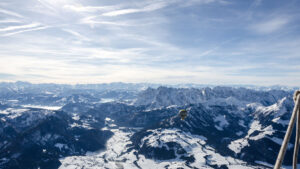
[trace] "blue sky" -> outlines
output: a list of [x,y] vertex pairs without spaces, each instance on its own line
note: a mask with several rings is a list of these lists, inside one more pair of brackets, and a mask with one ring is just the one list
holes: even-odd
[[145,1],[137,0],[30,0],[23,1],[16,0],[0,0],[0,81],[15,81],[19,80],[37,83],[86,83],[133,82],[164,83],[237,84],[273,85],[277,84],[293,86],[300,85],[300,1],[262,0],[238,0],[234,1],[220,0],[149,0]]

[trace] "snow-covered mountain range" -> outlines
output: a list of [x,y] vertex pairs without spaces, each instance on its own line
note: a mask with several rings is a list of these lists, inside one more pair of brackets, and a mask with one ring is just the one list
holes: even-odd
[[[282,87],[273,87],[275,88],[213,86],[205,87],[201,85],[162,86],[147,84],[128,84],[124,83],[81,85],[33,84],[23,82],[15,83],[0,83],[0,168],[121,168],[271,168],[274,163],[287,127],[294,104],[292,97],[293,91]],[[292,158],[293,138],[288,147],[284,164],[287,169],[291,164]],[[186,120],[180,120],[177,113],[181,109],[185,109],[189,112]]]

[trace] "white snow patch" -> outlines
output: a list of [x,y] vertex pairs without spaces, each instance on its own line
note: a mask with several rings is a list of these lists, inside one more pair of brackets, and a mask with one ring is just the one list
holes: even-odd
[[112,119],[111,119],[107,117],[106,116],[105,121],[112,121]]
[[4,114],[7,115],[11,113],[8,111],[7,110],[8,109],[1,111],[0,109],[0,114]]
[[237,154],[240,153],[243,148],[249,145],[248,140],[246,138],[242,138],[231,142],[228,146],[229,150],[230,149]]
[[56,143],[54,146],[60,149],[60,152],[62,148],[67,149],[68,149],[68,146],[65,144],[60,143]]
[[115,99],[111,98],[101,98],[100,104],[101,103],[107,103],[115,101]]
[[23,107],[28,108],[37,108],[41,109],[54,110],[58,110],[62,108],[62,106],[50,106],[36,105],[22,105]]
[[80,119],[79,115],[78,115],[74,113],[72,117],[72,119],[78,121]]
[[266,106],[266,107],[262,105],[257,106],[255,111],[261,113],[265,115],[269,115],[270,113],[275,112],[274,116],[277,117],[281,117],[286,111],[286,109],[284,105],[283,107],[283,103],[286,99],[286,97],[283,98],[276,103],[270,106]]
[[0,114],[4,114],[7,115],[8,118],[12,119],[16,118],[20,116],[25,112],[29,110],[30,109],[18,109],[12,108],[8,108],[2,111],[0,111]]
[[128,130],[122,131],[118,129],[113,129],[114,134],[112,138],[109,139],[106,145],[107,149],[104,151],[97,152],[91,153],[87,153],[86,156],[72,156],[59,159],[62,164],[59,169],[67,169],[96,168],[132,168],[137,168],[133,163],[136,158],[136,157],[133,153],[133,152],[126,153],[126,155],[120,155],[125,152],[126,152],[126,145],[130,144],[131,142],[129,138],[134,133],[130,130]]
[[239,120],[238,124],[243,127],[246,127],[243,120]]
[[236,131],[236,135],[240,136],[244,133],[241,131],[237,132]]
[[90,126],[88,123],[82,123],[82,125],[74,122],[75,123],[70,124],[70,127],[74,128],[75,127],[79,127],[89,129],[94,129],[91,127]]
[[14,102],[15,103],[20,101],[18,100],[12,99],[10,100],[6,100],[9,102]]
[[263,165],[269,167],[273,168],[273,165],[266,162],[260,161],[255,161],[255,163]]
[[[271,135],[276,131],[274,131],[272,126],[271,125],[264,128],[263,129],[261,125],[258,120],[254,120],[251,124],[250,128],[248,131],[247,135],[243,138],[233,141],[228,145],[229,150],[230,149],[237,154],[238,153],[240,153],[243,148],[247,146],[249,146],[248,140],[258,140],[263,138],[267,135]],[[258,131],[260,132],[258,134],[254,136],[250,136],[253,132]]]
[[216,122],[219,124],[214,126],[218,129],[218,130],[223,131],[225,126],[226,128],[229,124],[227,120],[226,121],[226,116],[224,115],[217,115],[219,116],[215,117],[214,122]]
[[[190,167],[186,165],[185,160],[180,159],[180,155],[175,153],[176,158],[169,160],[160,160],[148,159],[143,155],[138,155],[134,154],[137,153],[135,149],[128,151],[127,145],[132,144],[130,137],[135,131],[130,128],[125,128],[121,129],[113,129],[114,134],[113,137],[108,140],[107,145],[107,150],[93,153],[87,153],[86,156],[72,156],[59,159],[61,163],[60,169],[66,169],[97,168],[101,169],[104,168],[111,168],[138,169],[137,164],[140,168],[145,169],[164,168],[168,165],[170,169],[181,168],[187,169],[192,167],[203,168],[212,168],[207,165],[207,163],[218,166],[225,165],[229,168],[248,169],[253,168],[257,168],[259,167],[248,166],[243,161],[229,157],[224,157],[217,153],[216,153],[214,149],[206,144],[206,138],[202,136],[194,135],[175,129],[151,130],[147,130],[153,133],[144,138],[140,146],[144,144],[157,147],[166,146],[165,143],[170,142],[175,142],[181,145],[187,153],[187,156],[193,155],[195,158],[195,162],[191,163]],[[207,161],[206,157],[210,157]],[[160,143],[157,143],[159,139]]]
[[172,108],[176,108],[178,106],[176,105],[172,105],[165,107],[168,109]]
[[279,117],[275,118],[271,121],[277,123],[278,124],[282,124],[284,126],[288,125],[290,121],[291,120],[281,120],[281,118]]

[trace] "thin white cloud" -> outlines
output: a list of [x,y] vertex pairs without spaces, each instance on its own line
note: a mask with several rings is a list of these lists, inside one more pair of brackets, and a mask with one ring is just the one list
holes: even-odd
[[0,20],[0,23],[22,23],[22,21],[14,19],[2,19],[4,20]]
[[22,15],[18,14],[18,13],[3,9],[0,8],[0,13],[6,14],[7,15],[14,16],[20,18],[24,18]]
[[24,29],[37,27],[42,25],[39,23],[33,23],[31,24],[23,25],[15,26],[11,26],[3,28],[0,28],[0,32],[15,31],[13,30]]
[[63,29],[64,31],[69,33],[73,35],[79,39],[80,40],[86,41],[90,41],[90,39],[75,31],[68,29]]
[[115,16],[128,14],[133,13],[142,12],[142,9],[121,9],[123,10],[119,10],[108,12],[103,14],[103,16]]
[[265,34],[272,33],[281,29],[289,23],[291,19],[288,17],[276,17],[269,20],[258,23],[255,24],[250,27],[253,30],[258,33]]
[[134,8],[124,9],[112,11],[102,14],[104,16],[116,16],[129,14],[141,12],[149,12],[157,10],[165,7],[166,5],[167,7],[167,3],[159,2],[161,3],[158,3],[146,6],[142,8]]
[[11,36],[16,34],[20,34],[21,33],[34,31],[46,29],[51,27],[49,26],[41,26],[39,27],[34,27],[36,28],[22,30],[9,33],[7,33],[0,36]]
[[93,28],[95,24],[105,25],[118,26],[133,26],[133,25],[123,21],[110,21],[100,20],[96,18],[99,16],[88,16],[90,17],[86,17],[80,20],[80,23],[83,24],[87,24],[92,26]]
[[65,4],[62,4],[66,1],[62,0],[60,4],[59,1],[53,0],[36,0],[45,8],[42,10],[38,10],[38,12],[49,15],[58,16],[60,16],[60,12],[59,9]]
[[216,2],[218,2],[223,5],[231,4],[229,2],[222,0],[191,0],[187,1],[183,0],[179,0],[177,1],[176,1],[179,6],[185,7],[198,5],[203,4],[208,4]]
[[67,5],[62,6],[66,9],[67,9],[78,12],[89,12],[89,13],[101,11],[106,11],[113,10],[117,8],[116,6],[84,6],[80,4],[73,5],[69,4]]

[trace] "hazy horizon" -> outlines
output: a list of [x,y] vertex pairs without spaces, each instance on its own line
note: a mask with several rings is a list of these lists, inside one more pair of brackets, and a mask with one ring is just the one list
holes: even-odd
[[0,81],[0,85],[2,83],[28,83],[34,85],[68,85],[72,86],[81,85],[111,85],[116,84],[135,85],[149,85],[148,87],[158,86],[175,87],[181,87],[179,86],[186,87],[212,87],[219,87],[217,86],[224,87],[239,87],[252,88],[250,87],[257,88],[271,88],[282,87],[289,90],[291,89],[294,90],[294,89],[297,90],[298,86],[286,85],[281,85],[277,84],[271,85],[264,85],[244,84],[215,84],[195,83],[155,83],[139,82],[133,83],[135,82],[124,82],[120,81],[104,83],[58,83],[48,82],[50,83],[44,82],[38,82],[34,83],[27,81]]

